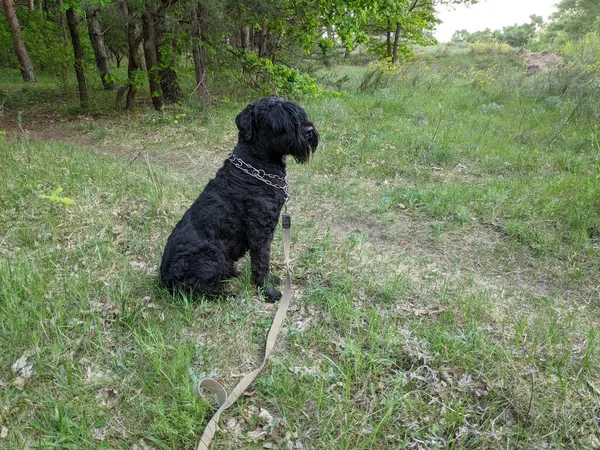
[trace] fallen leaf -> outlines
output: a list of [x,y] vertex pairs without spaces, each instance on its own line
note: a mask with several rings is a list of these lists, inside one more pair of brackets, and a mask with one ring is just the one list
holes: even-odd
[[145,443],[145,442],[142,438],[139,442],[139,446],[138,444],[134,444],[132,448],[132,450],[154,450],[154,447],[152,447]]
[[21,377],[16,377],[13,381],[13,385],[19,390],[23,390],[24,388],[25,383],[25,379]]
[[3,425],[0,429],[0,439],[3,439],[7,437],[8,435],[8,428],[4,426]]
[[262,423],[270,426],[273,423],[274,419],[272,415],[265,409],[261,408],[260,412],[258,415],[258,417]]
[[118,395],[117,397],[118,392],[114,389],[106,388],[101,388],[96,396],[100,403],[108,409],[112,409],[116,405],[118,400]]
[[13,373],[17,373],[21,371],[27,367],[27,366],[31,366],[28,362],[28,358],[33,355],[33,351],[28,350],[23,353],[21,357],[16,360],[11,367],[11,369]]
[[268,433],[260,428],[258,428],[255,430],[247,433],[247,437],[254,442],[256,442],[260,440],[264,440]]
[[242,428],[239,422],[236,418],[231,418],[226,421],[224,425],[227,432],[235,434],[240,434],[242,430]]
[[108,427],[102,427],[100,428],[96,428],[92,430],[90,434],[91,434],[92,439],[93,439],[97,441],[105,441],[108,433]]

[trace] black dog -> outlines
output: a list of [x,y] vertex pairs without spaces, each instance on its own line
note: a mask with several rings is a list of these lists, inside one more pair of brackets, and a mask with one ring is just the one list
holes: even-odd
[[173,289],[179,286],[196,294],[219,295],[224,280],[239,275],[233,264],[249,250],[251,259],[252,281],[265,295],[267,300],[272,302],[281,298],[281,292],[268,285],[269,273],[270,249],[274,231],[282,208],[288,197],[286,177],[286,155],[291,155],[299,163],[306,163],[318,146],[319,134],[303,109],[294,103],[281,98],[272,97],[259,100],[247,106],[235,119],[239,131],[238,142],[231,155],[178,223],[168,239],[163,255],[160,272],[160,280],[163,286]]

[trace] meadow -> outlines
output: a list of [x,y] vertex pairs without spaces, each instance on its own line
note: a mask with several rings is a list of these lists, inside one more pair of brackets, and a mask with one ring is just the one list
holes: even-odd
[[[482,46],[455,52],[440,47],[398,67],[340,61],[313,71],[321,86],[344,93],[299,100],[321,132],[321,145],[309,165],[289,164],[294,268],[292,305],[273,357],[250,391],[225,414],[212,448],[357,449],[456,448],[600,448],[600,105],[598,65],[571,63],[564,68],[526,76],[524,62],[511,50]],[[129,116],[100,108],[97,114],[78,115],[55,82],[39,82],[37,87],[14,88],[17,74],[1,73],[0,87],[5,97],[0,146],[0,449],[192,449],[216,406],[207,392],[198,399],[192,389],[201,377],[211,375],[230,388],[256,364],[276,307],[261,301],[248,278],[248,261],[241,261],[243,276],[230,282],[237,296],[214,301],[171,295],[157,286],[157,268],[167,235],[236,143],[235,114],[253,98],[229,98],[203,110],[189,104],[172,107],[159,114],[143,106]],[[273,245],[273,271],[283,275],[283,254],[279,231]]]

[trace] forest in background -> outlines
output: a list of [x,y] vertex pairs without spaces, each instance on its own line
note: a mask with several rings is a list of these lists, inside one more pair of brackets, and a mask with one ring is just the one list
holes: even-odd
[[[149,96],[155,109],[197,96],[197,104],[206,106],[222,97],[231,96],[232,86],[253,91],[258,95],[313,96],[323,93],[314,76],[315,66],[334,64],[337,58],[360,53],[363,61],[382,59],[394,64],[405,62],[413,56],[415,47],[436,44],[432,32],[439,22],[434,9],[441,5],[473,4],[477,0],[402,0],[320,1],[298,0],[250,2],[243,1],[151,0],[143,1],[121,0],[2,0],[4,15],[0,22],[0,68],[20,69],[24,82],[35,82],[37,76],[50,76],[61,84],[64,92],[70,91],[68,80],[76,79],[81,112],[88,109],[94,92],[90,87],[101,83],[102,89],[114,91],[114,106],[131,110],[141,89]],[[556,50],[586,59],[597,58],[599,37],[600,5],[594,1],[561,0],[547,24],[538,16],[532,16],[530,23],[472,33],[462,30],[455,33],[451,42],[460,44],[489,42],[504,43],[516,48],[526,47],[535,50]]]

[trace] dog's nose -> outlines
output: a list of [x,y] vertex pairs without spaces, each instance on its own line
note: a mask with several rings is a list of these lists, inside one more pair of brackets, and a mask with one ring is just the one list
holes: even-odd
[[312,126],[306,126],[305,128],[305,132],[307,133],[311,133],[314,132],[314,127]]

